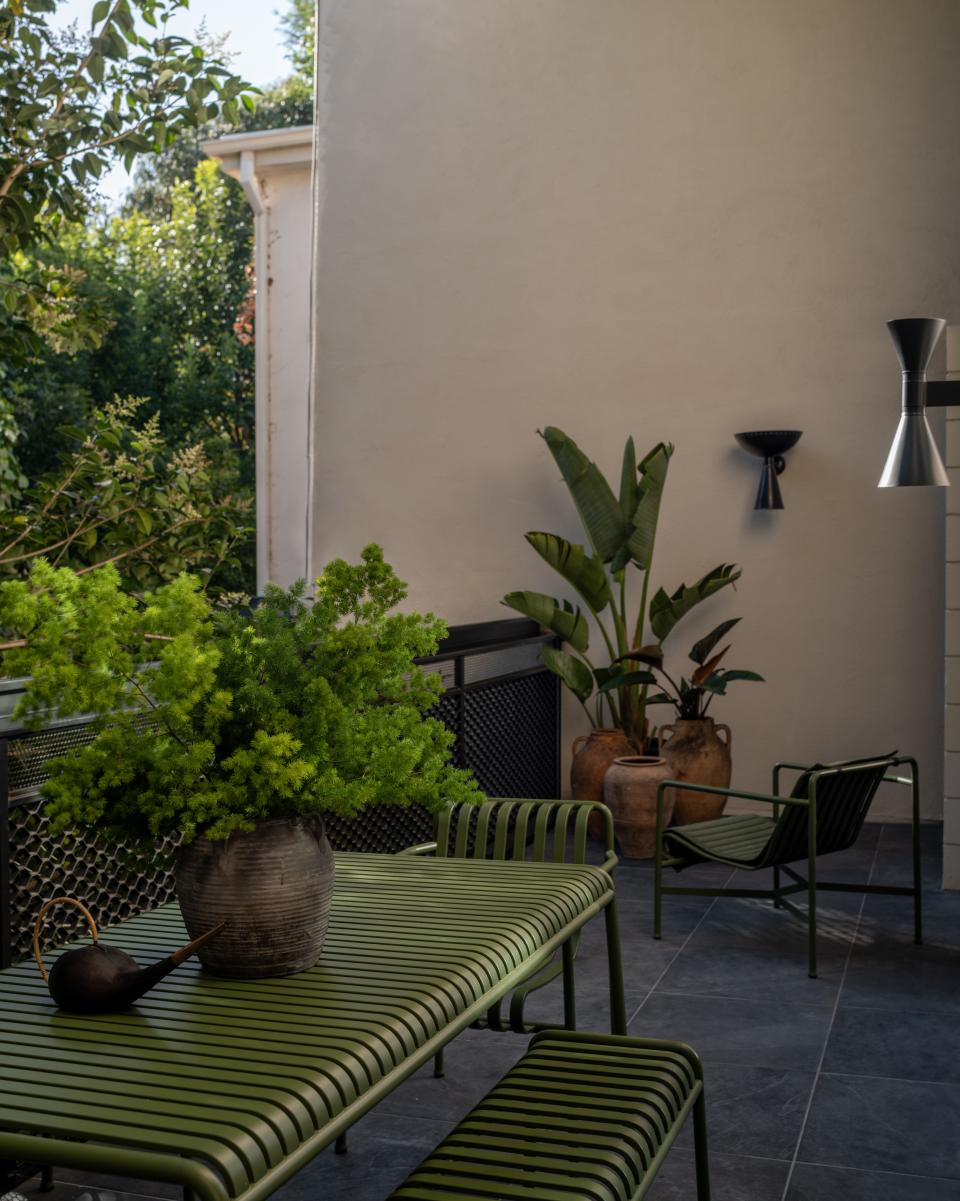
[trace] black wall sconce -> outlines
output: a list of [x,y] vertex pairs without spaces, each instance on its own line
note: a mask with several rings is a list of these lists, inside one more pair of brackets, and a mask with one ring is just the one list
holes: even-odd
[[778,478],[785,468],[786,463],[784,455],[795,446],[803,431],[789,430],[766,430],[735,433],[736,442],[746,451],[763,459],[759,488],[754,506],[754,510],[782,510],[784,506]]
[[902,369],[902,410],[899,424],[879,482],[878,487],[929,486],[949,486],[949,479],[927,421],[926,412],[927,407],[944,407],[960,405],[960,381],[926,381],[926,368],[947,322],[939,318],[910,318],[894,320],[887,323]]

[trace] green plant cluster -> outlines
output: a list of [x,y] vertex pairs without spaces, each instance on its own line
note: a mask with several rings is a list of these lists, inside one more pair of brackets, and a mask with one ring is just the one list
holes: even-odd
[[334,559],[319,576],[311,604],[302,583],[287,592],[271,586],[255,611],[214,611],[195,578],[183,574],[139,602],[124,592],[112,568],[83,575],[37,560],[27,579],[0,584],[0,623],[20,634],[27,645],[7,652],[7,671],[31,676],[19,714],[38,725],[51,714],[96,714],[96,739],[53,762],[45,789],[54,830],[96,825],[115,837],[150,840],[166,834],[223,838],[265,819],[323,811],[352,816],[371,803],[440,805],[481,799],[475,779],[450,763],[451,733],[428,713],[441,691],[439,676],[427,674],[414,660],[435,652],[445,624],[434,616],[393,612],[407,592],[377,546],[370,545],[357,565]]
[[[542,648],[542,659],[580,701],[594,727],[604,725],[604,705],[612,725],[623,730],[642,753],[650,733],[647,712],[650,672],[628,672],[623,665],[636,658],[662,662],[662,645],[677,624],[695,607],[740,577],[734,564],[719,564],[691,585],[681,584],[670,594],[660,586],[650,595],[651,574],[661,504],[673,445],[659,443],[638,463],[632,437],[625,443],[618,494],[573,439],[556,427],[548,427],[541,433],[567,486],[588,539],[589,549],[555,534],[531,530],[526,540],[578,595],[580,604],[529,590],[510,592],[502,602],[540,623],[563,640],[568,649]],[[609,663],[597,666],[588,654],[590,637],[589,615],[601,635]],[[628,569],[632,567],[640,578],[640,593],[632,610],[628,591]]]
[[[658,685],[661,691],[646,694],[645,705],[650,706],[664,704],[673,705],[680,720],[696,720],[705,717],[715,697],[725,695],[729,684],[736,681],[763,682],[763,677],[752,671],[721,666],[730,649],[729,644],[717,651],[718,645],[741,619],[733,618],[721,623],[693,645],[688,656],[694,667],[689,680],[683,675],[678,681],[665,670],[661,646],[652,646],[623,656],[619,674],[610,675],[599,689],[601,694],[630,685]],[[638,661],[647,665],[647,669],[629,670],[630,661]]]

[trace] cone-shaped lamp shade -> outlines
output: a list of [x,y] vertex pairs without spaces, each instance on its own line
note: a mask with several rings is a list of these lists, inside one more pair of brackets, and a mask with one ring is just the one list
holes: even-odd
[[878,487],[929,486],[949,486],[949,480],[926,418],[926,370],[935,347],[947,323],[941,318],[910,318],[891,321],[887,323],[902,370],[902,411],[900,421]]
[[938,318],[911,318],[894,320],[887,323],[888,330],[893,341],[902,371],[914,373],[925,372],[934,349],[946,325],[946,320]]
[[914,412],[903,412],[878,487],[929,486],[949,486],[949,480],[931,431],[924,411]]

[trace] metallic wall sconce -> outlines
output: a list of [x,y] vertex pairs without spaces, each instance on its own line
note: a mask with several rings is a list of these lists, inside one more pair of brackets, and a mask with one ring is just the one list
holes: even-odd
[[939,318],[909,318],[887,322],[902,369],[902,411],[900,420],[878,487],[929,486],[949,486],[949,479],[926,418],[926,408],[960,405],[960,381],[927,381],[926,370],[933,352],[947,322]]
[[795,446],[803,431],[789,430],[746,431],[735,435],[736,441],[746,451],[763,459],[759,488],[754,506],[754,510],[782,510],[784,506],[778,478],[786,466],[784,455]]

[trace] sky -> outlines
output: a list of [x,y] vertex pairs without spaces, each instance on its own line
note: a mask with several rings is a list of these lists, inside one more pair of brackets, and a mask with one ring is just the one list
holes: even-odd
[[[224,50],[233,57],[230,65],[239,74],[258,86],[269,84],[289,73],[290,68],[285,58],[276,11],[284,6],[281,0],[191,0],[189,9],[180,13],[167,25],[170,32],[186,36],[192,35],[201,23],[205,23],[208,32],[215,35],[229,34]],[[53,19],[55,25],[66,26],[75,20],[82,29],[88,23],[94,0],[62,0]],[[100,190],[109,201],[114,202],[121,196],[130,180],[121,164],[100,180]]]

